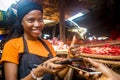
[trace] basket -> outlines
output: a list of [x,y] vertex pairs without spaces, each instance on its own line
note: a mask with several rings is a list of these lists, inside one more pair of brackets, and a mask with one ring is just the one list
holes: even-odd
[[110,65],[120,66],[120,56],[113,56],[103,55],[99,55],[91,54],[81,53],[80,56],[84,58],[89,58],[87,57],[91,58],[96,61],[99,62]]
[[84,57],[87,57],[99,59],[112,60],[118,61],[116,60],[120,61],[120,56],[113,56],[105,55],[101,55],[93,54],[81,53],[80,55]]

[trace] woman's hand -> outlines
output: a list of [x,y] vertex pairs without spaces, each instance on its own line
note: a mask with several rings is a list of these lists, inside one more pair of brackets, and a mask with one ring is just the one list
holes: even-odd
[[60,72],[61,71],[66,68],[66,65],[56,64],[55,62],[59,61],[66,60],[66,59],[56,57],[54,58],[48,59],[48,60],[39,65],[38,66],[38,67],[32,70],[32,73],[31,73],[27,76],[24,78],[22,79],[25,80],[33,80],[33,78],[32,74],[34,74],[34,76],[38,78],[43,77],[44,74],[48,73],[52,74],[56,74]]
[[40,65],[43,72],[46,73],[50,73],[54,74],[58,73],[58,72],[63,70],[66,66],[67,65],[55,64],[55,62],[65,60],[62,58],[55,57],[55,58],[50,59],[46,61]]
[[100,76],[96,74],[97,75],[92,75],[92,77],[90,77],[90,74],[86,73],[84,73],[81,71],[78,73],[83,76],[89,80],[89,79],[92,80],[119,80],[120,79],[120,75],[116,73],[109,68],[103,64],[99,63],[96,62],[91,59],[88,59],[89,62],[94,66],[96,70],[102,72],[102,75]]
[[73,38],[70,46],[68,52],[68,54],[69,52],[68,57],[73,58],[81,56],[80,55],[80,45],[78,44],[76,44],[76,36],[73,36]]

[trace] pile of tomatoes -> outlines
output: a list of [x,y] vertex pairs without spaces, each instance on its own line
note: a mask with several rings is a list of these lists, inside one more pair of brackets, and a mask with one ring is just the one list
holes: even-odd
[[95,54],[106,55],[116,56],[120,56],[120,45],[111,45],[105,44],[105,45],[97,47],[81,47],[80,49],[81,53]]

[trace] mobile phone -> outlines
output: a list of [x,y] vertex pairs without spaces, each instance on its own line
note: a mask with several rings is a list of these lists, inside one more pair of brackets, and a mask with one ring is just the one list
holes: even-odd
[[67,65],[70,67],[76,70],[80,70],[84,72],[87,72],[92,75],[95,74],[101,75],[102,73],[98,71],[93,70],[89,68],[87,68],[84,66],[78,66],[80,67],[72,65]]
[[58,62],[54,62],[57,64],[71,64],[72,62],[83,61],[83,58],[73,58],[71,59],[70,59]]

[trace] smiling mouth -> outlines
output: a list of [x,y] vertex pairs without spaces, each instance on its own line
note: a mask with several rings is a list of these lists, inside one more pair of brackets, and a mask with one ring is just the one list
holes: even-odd
[[42,32],[39,30],[32,30],[33,33],[40,34]]

